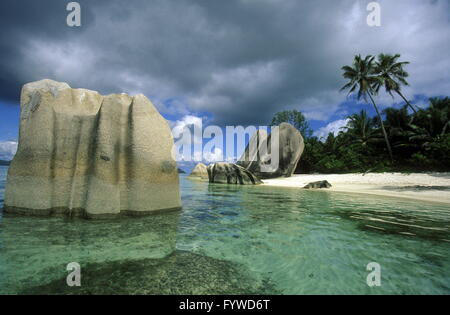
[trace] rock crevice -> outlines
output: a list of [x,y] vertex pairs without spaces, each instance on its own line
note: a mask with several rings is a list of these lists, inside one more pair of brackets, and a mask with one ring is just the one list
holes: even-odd
[[211,183],[231,184],[244,185],[255,185],[262,184],[261,180],[246,169],[242,167],[235,164],[222,162],[209,165],[207,169],[210,184]]
[[[263,130],[259,130],[251,139],[244,153],[238,160],[237,165],[242,166],[261,179],[265,179],[281,177],[291,177],[297,166],[303,153],[305,146],[303,137],[297,129],[288,123],[283,123],[278,126],[278,129],[270,134],[268,134]],[[278,152],[272,152],[275,148]]]
[[67,84],[48,80],[44,80],[27,84],[23,87],[21,97],[21,119],[18,151],[9,168],[5,199],[5,212],[19,212],[23,214],[41,214],[62,213],[92,217],[116,215],[126,213],[140,214],[167,209],[176,209],[181,207],[177,169],[171,154],[173,139],[167,122],[144,95],[130,96],[123,94],[103,96],[94,91],[70,88]]

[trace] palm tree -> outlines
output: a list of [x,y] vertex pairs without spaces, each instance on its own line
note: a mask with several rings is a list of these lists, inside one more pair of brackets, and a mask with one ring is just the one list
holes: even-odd
[[409,62],[398,62],[399,57],[400,59],[400,54],[391,55],[389,54],[379,54],[375,67],[379,77],[374,86],[375,91],[378,93],[380,89],[383,85],[385,89],[393,98],[392,92],[396,92],[406,103],[413,111],[415,113],[417,113],[416,109],[415,109],[401,92],[401,86],[403,85],[407,86],[410,84],[405,80],[409,75],[403,68],[403,66],[409,64]]
[[332,154],[336,153],[339,147],[339,137],[335,136],[333,132],[330,132],[327,137],[324,143],[323,144],[323,150],[328,154]]
[[421,146],[417,143],[423,139],[424,130],[419,128],[411,122],[413,121],[410,114],[409,116],[407,105],[406,105],[399,109],[395,108],[388,108],[384,110],[385,119],[385,123],[388,129],[392,146],[399,149],[397,153],[398,154],[405,158],[417,152],[420,147]]
[[375,57],[370,55],[366,56],[364,59],[358,54],[354,59],[352,66],[346,66],[342,67],[343,72],[343,77],[350,81],[342,87],[341,91],[349,89],[349,94],[353,93],[357,88],[358,90],[357,97],[359,101],[362,97],[367,103],[367,96],[369,97],[376,111],[386,143],[391,162],[393,162],[393,156],[392,151],[382,118],[377,106],[373,98],[374,92],[373,87],[381,80],[377,75],[374,62]]
[[421,109],[414,115],[414,119],[410,119],[406,106],[401,109],[388,108],[384,111],[386,118],[385,122],[390,131],[390,137],[394,147],[402,148],[401,153],[408,155],[413,154],[407,149],[427,148],[437,141],[448,133],[450,126],[450,98],[431,98],[429,107],[425,109]]
[[415,116],[415,123],[414,127],[418,130],[423,134],[428,136],[428,138],[432,138],[445,135],[450,129],[450,100],[449,96],[444,98],[429,98],[430,106],[425,109],[421,109]]
[[447,133],[450,127],[450,97],[440,98],[435,97],[430,99],[430,106],[427,110],[430,112],[429,117],[433,125],[432,132],[438,134],[443,135]]
[[371,143],[375,143],[379,140],[384,141],[378,137],[380,136],[377,131],[374,127],[374,121],[368,117],[367,113],[364,109],[358,114],[356,113],[348,117],[349,121],[346,127],[343,127],[347,130],[347,134],[352,138],[352,143],[358,143],[362,146],[365,147]]

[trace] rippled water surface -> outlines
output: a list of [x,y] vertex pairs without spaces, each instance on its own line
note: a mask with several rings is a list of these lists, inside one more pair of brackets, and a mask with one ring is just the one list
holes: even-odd
[[[57,293],[216,294],[385,294],[450,294],[450,207],[446,205],[423,203],[399,199],[283,188],[216,185],[189,180],[181,176],[183,212],[137,218],[101,221],[61,218],[39,218],[8,216],[0,218],[0,293]],[[79,289],[66,286],[66,264],[77,261],[81,266],[82,285]],[[369,272],[365,268],[372,261],[381,265],[381,287],[369,287],[365,281]],[[7,167],[0,167],[0,206],[2,206]]]

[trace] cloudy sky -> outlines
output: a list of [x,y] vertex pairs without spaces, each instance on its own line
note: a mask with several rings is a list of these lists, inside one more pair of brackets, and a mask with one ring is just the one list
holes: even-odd
[[[405,94],[419,105],[423,105],[428,96],[450,95],[450,0],[380,0],[382,27],[369,27],[366,22],[368,1],[364,0],[226,0],[136,0],[130,1],[108,0],[80,0],[83,26],[71,28],[66,23],[68,0],[1,0],[0,5],[0,159],[11,151],[11,142],[17,141],[18,107],[20,88],[26,82],[47,78],[68,82],[71,86],[97,90],[103,94],[121,92],[146,94],[166,118],[174,122],[193,116],[203,118],[205,122],[221,125],[267,125],[276,111],[295,108],[304,112],[319,136],[338,129],[345,122],[348,115],[366,106],[346,97],[339,89],[344,83],[340,69],[342,65],[350,64],[355,54],[400,53],[403,59],[411,62],[407,69],[410,74],[410,87],[405,89]],[[385,95],[379,95],[378,100],[383,107],[400,101]]]

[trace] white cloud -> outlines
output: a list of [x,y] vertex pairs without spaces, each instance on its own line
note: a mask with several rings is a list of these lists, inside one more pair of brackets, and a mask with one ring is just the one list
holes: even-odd
[[204,158],[202,157],[203,129],[203,118],[192,115],[185,115],[182,119],[175,121],[169,121],[169,124],[172,130],[174,141],[175,159],[178,161],[200,161]]
[[222,150],[220,148],[216,148],[215,147],[214,152],[205,152],[203,155],[203,160],[206,162],[212,163],[215,162],[219,162],[223,161],[224,157]]
[[202,118],[192,115],[185,115],[183,118],[174,122],[175,121],[169,121],[170,124],[172,128],[176,128],[182,130],[187,127],[192,126],[202,127]]
[[[224,156],[223,148],[218,147],[214,147],[211,152],[205,151],[206,147],[202,146],[206,143],[203,138],[203,121],[206,119],[192,115],[185,115],[182,119],[175,121],[169,121],[174,136],[175,144],[176,159],[180,162],[201,161],[207,164],[211,163],[224,161],[225,157]],[[183,150],[185,145],[189,148],[186,153],[191,156],[186,156]],[[216,137],[220,137],[222,135],[213,135]]]
[[16,153],[17,149],[18,143],[13,141],[3,141],[5,142],[0,142],[0,159],[3,160],[12,160],[12,159]]
[[185,132],[189,132],[191,136],[189,138],[192,144],[197,144],[202,143],[203,125],[203,118],[192,115],[186,115],[180,120],[174,121],[169,121],[169,125],[171,126],[174,138],[178,138]]
[[[64,78],[65,81],[76,81],[83,77],[92,83],[95,79],[91,77],[87,78],[83,76],[94,67],[97,61],[97,57],[94,51],[85,45],[77,41],[51,42],[35,39],[31,39],[22,47],[25,57],[21,65],[22,73],[26,75],[26,70],[31,66],[33,67],[31,73],[37,79],[42,79],[42,76],[52,78]],[[88,88],[90,86],[82,86]]]
[[318,137],[318,138],[323,140],[327,138],[329,134],[329,133],[333,133],[336,136],[341,131],[343,127],[347,126],[349,119],[343,119],[341,120],[337,120],[330,123],[324,127],[321,128],[314,132],[314,136]]

